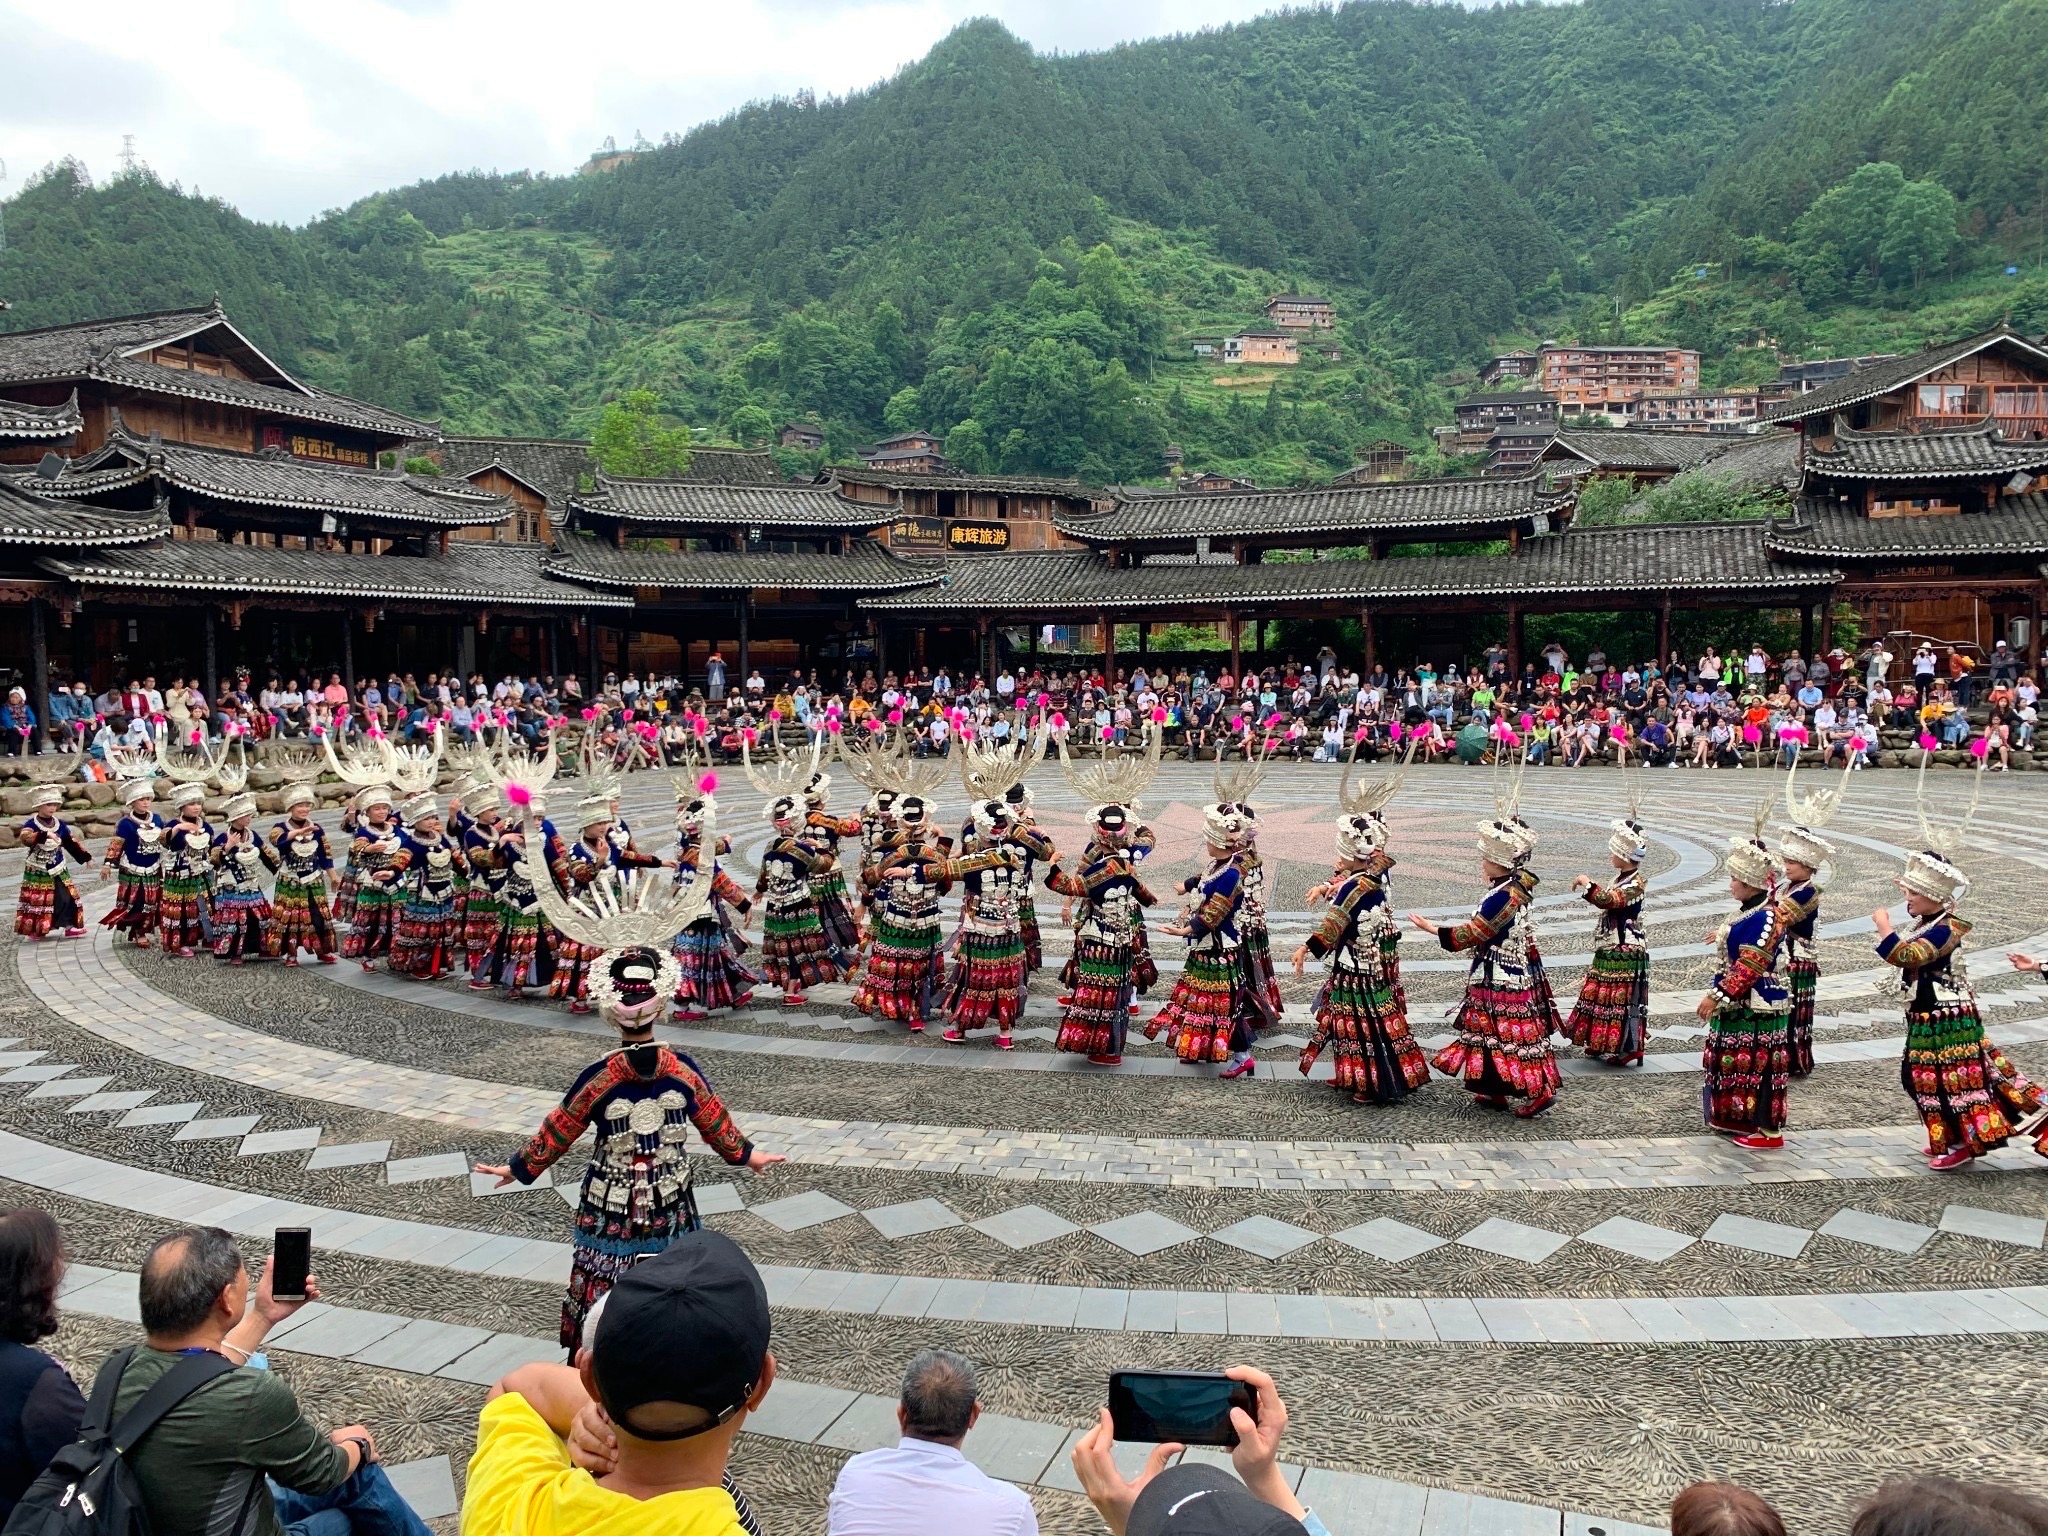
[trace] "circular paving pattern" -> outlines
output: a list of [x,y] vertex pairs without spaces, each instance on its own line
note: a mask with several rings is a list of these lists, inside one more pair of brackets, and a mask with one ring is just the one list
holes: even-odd
[[[1902,1019],[1879,983],[1869,920],[1920,831],[1906,774],[1856,775],[1824,896],[1817,1072],[1793,1084],[1791,1142],[1782,1154],[1745,1153],[1701,1130],[1697,1070],[1706,932],[1730,909],[1718,851],[1783,780],[1771,773],[1649,773],[1652,1058],[1628,1073],[1569,1059],[1559,1107],[1533,1123],[1484,1113],[1445,1080],[1390,1108],[1365,1108],[1294,1071],[1317,974],[1295,981],[1284,960],[1315,922],[1301,898],[1328,871],[1335,769],[1278,767],[1256,798],[1287,1011],[1254,1080],[1230,1083],[1139,1043],[1115,1072],[1052,1052],[1058,898],[1041,899],[1049,955],[1012,1055],[914,1038],[851,1013],[844,986],[667,1031],[704,1066],[751,1135],[793,1160],[761,1178],[699,1162],[705,1209],[769,1269],[786,1380],[742,1444],[739,1472],[775,1532],[821,1531],[824,1495],[845,1453],[882,1441],[900,1362],[924,1343],[952,1343],[982,1362],[988,1418],[969,1451],[998,1474],[1031,1483],[1047,1531],[1099,1529],[1073,1488],[1062,1449],[1119,1365],[1267,1364],[1294,1406],[1289,1452],[1332,1530],[1573,1530],[1659,1524],[1674,1488],[1703,1475],[1748,1481],[1799,1523],[1836,1522],[1879,1477],[1918,1466],[2040,1484],[2038,1385],[2048,1364],[2048,1164],[2013,1148],[1959,1175],[1930,1175],[1896,1074]],[[466,1174],[473,1159],[501,1160],[605,1040],[602,1026],[554,1007],[338,968],[231,970],[113,944],[11,945],[0,974],[0,1176],[6,1197],[56,1209],[79,1258],[62,1344],[82,1369],[122,1338],[141,1247],[171,1221],[211,1219],[259,1240],[276,1224],[311,1223],[332,1308],[278,1339],[277,1359],[318,1412],[376,1424],[424,1510],[453,1498],[483,1386],[518,1359],[550,1357],[578,1154],[545,1187],[485,1195]],[[2048,783],[1991,779],[1959,859],[1971,870],[1972,966],[1991,1032],[2030,1075],[2048,1076],[2048,989],[2005,963],[2007,948],[2048,944]],[[1538,918],[1547,960],[1567,1005],[1591,950],[1592,909],[1569,892],[1572,874],[1602,872],[1618,777],[1556,770],[1532,775],[1523,810],[1540,833]],[[1396,907],[1455,921],[1484,890],[1470,836],[1494,789],[1484,770],[1415,770],[1393,810]],[[1159,841],[1146,880],[1163,894],[1196,870],[1208,771],[1168,764],[1146,801]],[[1443,1036],[1464,966],[1415,933],[1403,959],[1416,1034]],[[730,778],[719,795],[742,884],[766,835],[751,788]],[[1041,825],[1064,848],[1082,841],[1081,803],[1055,772],[1035,780]],[[669,785],[656,774],[627,787],[628,818],[665,830]],[[1954,821],[1966,779],[1933,776],[1935,819]]]

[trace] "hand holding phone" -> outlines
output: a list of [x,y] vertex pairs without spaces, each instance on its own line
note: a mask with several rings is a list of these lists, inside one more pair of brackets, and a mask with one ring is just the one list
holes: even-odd
[[1232,1419],[1232,1408],[1242,1411],[1256,1425],[1259,1398],[1252,1386],[1219,1372],[1153,1371],[1131,1370],[1111,1374],[1107,1400],[1116,1439],[1122,1441],[1214,1446],[1235,1449],[1240,1437]]

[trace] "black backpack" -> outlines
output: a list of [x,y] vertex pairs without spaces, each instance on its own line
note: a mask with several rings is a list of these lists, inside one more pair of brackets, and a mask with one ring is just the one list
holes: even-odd
[[151,1536],[151,1522],[127,1454],[171,1410],[211,1381],[236,1369],[223,1355],[210,1352],[187,1356],[159,1379],[115,1425],[112,1414],[121,1377],[139,1349],[132,1346],[109,1359],[98,1374],[76,1442],[60,1450],[20,1499],[0,1536]]

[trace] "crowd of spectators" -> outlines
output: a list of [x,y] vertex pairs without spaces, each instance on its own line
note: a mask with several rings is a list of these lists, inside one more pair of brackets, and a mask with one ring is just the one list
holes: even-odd
[[[699,1230],[631,1267],[591,1314],[573,1363],[521,1365],[488,1391],[468,1467],[460,1525],[466,1536],[760,1535],[764,1526],[729,1469],[734,1443],[777,1383],[770,1305],[760,1271],[728,1236]],[[148,1249],[137,1285],[142,1339],[111,1354],[100,1375],[113,1383],[116,1422],[158,1383],[179,1374],[199,1383],[123,1455],[151,1529],[257,1536],[425,1536],[427,1528],[383,1470],[370,1426],[317,1427],[262,1352],[269,1331],[319,1295],[315,1280],[302,1301],[274,1296],[268,1262],[256,1284],[232,1237],[216,1227],[169,1231]],[[897,1443],[853,1455],[841,1467],[825,1508],[827,1536],[1037,1536],[1037,1514],[1029,1492],[977,1468],[963,1448],[982,1411],[974,1362],[935,1347],[908,1362],[896,1411]],[[1229,1467],[1183,1459],[1179,1444],[1154,1445],[1133,1473],[1117,1463],[1111,1413],[1102,1407],[1075,1440],[1070,1459],[1076,1480],[1112,1536],[1374,1536],[1332,1530],[1300,1501],[1280,1459],[1289,1410],[1272,1376],[1252,1366],[1233,1366],[1253,1408],[1232,1407]],[[0,1214],[0,1518],[63,1496],[66,1460],[36,1484],[58,1453],[90,1433],[87,1399],[64,1366],[38,1346],[56,1332],[66,1253],[55,1221],[39,1209]],[[2009,1488],[1924,1476],[1887,1482],[1859,1508],[1849,1536],[2048,1536],[2048,1503]],[[1682,1489],[1671,1505],[1670,1536],[1786,1536],[1780,1515],[1757,1493],[1727,1482],[1701,1482]]]
[[1510,720],[1538,763],[1638,762],[1657,767],[1726,767],[1802,758],[1862,767],[1882,761],[1887,733],[1957,747],[1981,734],[1994,770],[2033,747],[2041,687],[2002,641],[1978,664],[1965,651],[1921,644],[1904,657],[1873,641],[1858,652],[1723,655],[1711,645],[1693,658],[1613,659],[1597,647],[1580,659],[1553,642],[1515,672],[1498,644],[1469,666],[1345,666],[1328,647],[1313,658],[1231,670],[1227,660],[1149,664],[1139,657],[1112,673],[1050,657],[988,677],[933,668],[735,675],[714,651],[701,678],[608,672],[591,695],[574,675],[393,674],[347,686],[336,672],[319,681],[227,676],[209,696],[197,679],[138,678],[94,696],[83,682],[51,691],[41,729],[19,690],[0,713],[0,747],[27,752],[50,733],[82,733],[100,756],[111,741],[141,742],[154,721],[180,736],[306,737],[345,716],[411,742],[441,729],[458,742],[499,726],[537,742],[553,721],[589,725],[613,743],[674,764],[700,739],[719,760],[737,759],[747,730],[815,735],[881,718],[904,723],[921,753],[946,753],[963,728],[1001,738],[1040,719],[1065,727],[1070,746],[1084,751],[1141,741],[1149,721],[1163,720],[1167,750],[1190,759],[1241,751],[1247,732],[1273,737],[1277,756],[1334,761],[1364,732],[1364,756],[1376,755],[1398,723],[1426,761],[1484,756],[1495,721]]

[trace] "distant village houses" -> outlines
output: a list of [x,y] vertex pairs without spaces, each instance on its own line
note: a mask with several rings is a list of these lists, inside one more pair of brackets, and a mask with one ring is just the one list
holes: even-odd
[[1368,447],[1361,456],[1359,463],[1334,477],[1331,483],[1337,487],[1396,481],[1406,478],[1411,454],[1407,446],[1389,440],[1381,440]]
[[1546,343],[1538,352],[1540,389],[1556,398],[1561,416],[1612,415],[1615,407],[1628,405],[1654,394],[1679,394],[1698,390],[1700,358],[1698,352],[1689,349],[1646,346],[1551,345]]
[[955,467],[943,457],[941,439],[927,432],[911,431],[880,440],[873,448],[862,451],[859,456],[866,465],[895,473],[922,474],[950,474]]
[[1228,337],[1224,343],[1224,362],[1253,365],[1292,366],[1299,363],[1299,341],[1294,337],[1277,331],[1249,330]]
[[1496,387],[1510,380],[1523,380],[1536,378],[1539,370],[1539,359],[1533,352],[1519,350],[1510,353],[1494,356],[1482,369],[1479,376],[1481,384]]
[[1323,297],[1280,293],[1268,299],[1265,310],[1269,322],[1276,326],[1290,329],[1313,330],[1334,329],[1336,312],[1331,301]]
[[780,446],[796,448],[811,451],[822,449],[825,443],[825,435],[821,426],[806,422],[790,422],[782,425],[778,432],[778,442]]
[[1743,431],[1758,420],[1760,409],[1759,394],[1752,389],[1647,396],[1634,404],[1631,425],[1701,431]]

